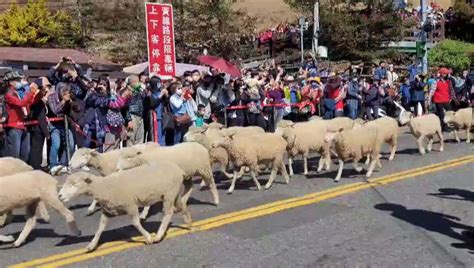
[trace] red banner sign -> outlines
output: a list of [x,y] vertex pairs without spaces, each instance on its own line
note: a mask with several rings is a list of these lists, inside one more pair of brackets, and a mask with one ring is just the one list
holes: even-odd
[[173,9],[171,5],[154,3],[145,3],[146,13],[146,20],[149,69],[150,73],[156,73],[163,79],[171,79],[176,74],[176,65],[173,20]]

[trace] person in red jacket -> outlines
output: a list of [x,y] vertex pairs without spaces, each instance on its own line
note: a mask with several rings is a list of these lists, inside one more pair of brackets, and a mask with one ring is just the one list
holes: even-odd
[[441,77],[436,83],[435,87],[433,87],[433,92],[430,93],[430,98],[435,106],[436,110],[435,113],[440,119],[442,125],[443,131],[447,131],[447,128],[444,122],[445,111],[450,109],[450,105],[451,100],[457,101],[455,98],[454,88],[449,78],[449,70],[445,68],[441,68],[439,71]]
[[27,162],[29,157],[30,143],[30,136],[26,128],[23,124],[25,122],[29,112],[29,106],[35,102],[38,91],[35,89],[31,89],[22,99],[17,91],[23,87],[21,81],[22,77],[17,71],[10,71],[4,74],[4,81],[8,90],[5,96],[5,101],[7,108],[8,119],[6,125],[7,129],[6,148],[6,155],[9,156],[22,159],[23,161]]

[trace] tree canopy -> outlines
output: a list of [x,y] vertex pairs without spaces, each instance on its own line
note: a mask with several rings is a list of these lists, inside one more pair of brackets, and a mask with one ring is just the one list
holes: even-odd
[[79,31],[79,27],[67,12],[61,11],[52,12],[47,8],[45,0],[36,0],[38,1],[29,0],[25,6],[19,6],[14,4],[7,10],[0,14],[0,45],[5,46],[21,46],[44,47],[71,47],[83,45],[83,38]]
[[428,52],[428,58],[431,66],[442,67],[447,67],[452,68],[457,72],[469,69],[471,62],[471,58],[474,54],[474,44],[467,43],[459,41],[451,40],[446,39],[439,44]]

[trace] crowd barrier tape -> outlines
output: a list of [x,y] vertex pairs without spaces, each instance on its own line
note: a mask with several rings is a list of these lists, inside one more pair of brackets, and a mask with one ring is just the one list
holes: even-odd
[[[39,121],[37,120],[27,120],[29,121],[22,122],[18,122],[14,124],[3,123],[1,124],[0,125],[1,126],[5,128],[6,127],[25,126],[30,126],[39,124]],[[62,117],[51,117],[46,119],[50,122],[59,122],[64,120],[64,118]]]

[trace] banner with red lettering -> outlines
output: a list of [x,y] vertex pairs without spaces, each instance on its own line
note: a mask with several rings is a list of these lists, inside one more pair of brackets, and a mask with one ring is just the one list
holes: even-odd
[[146,23],[147,35],[148,53],[149,71],[158,74],[163,79],[171,79],[176,73],[176,64],[173,19],[173,9],[171,5],[167,4],[149,3],[145,3],[146,13]]

